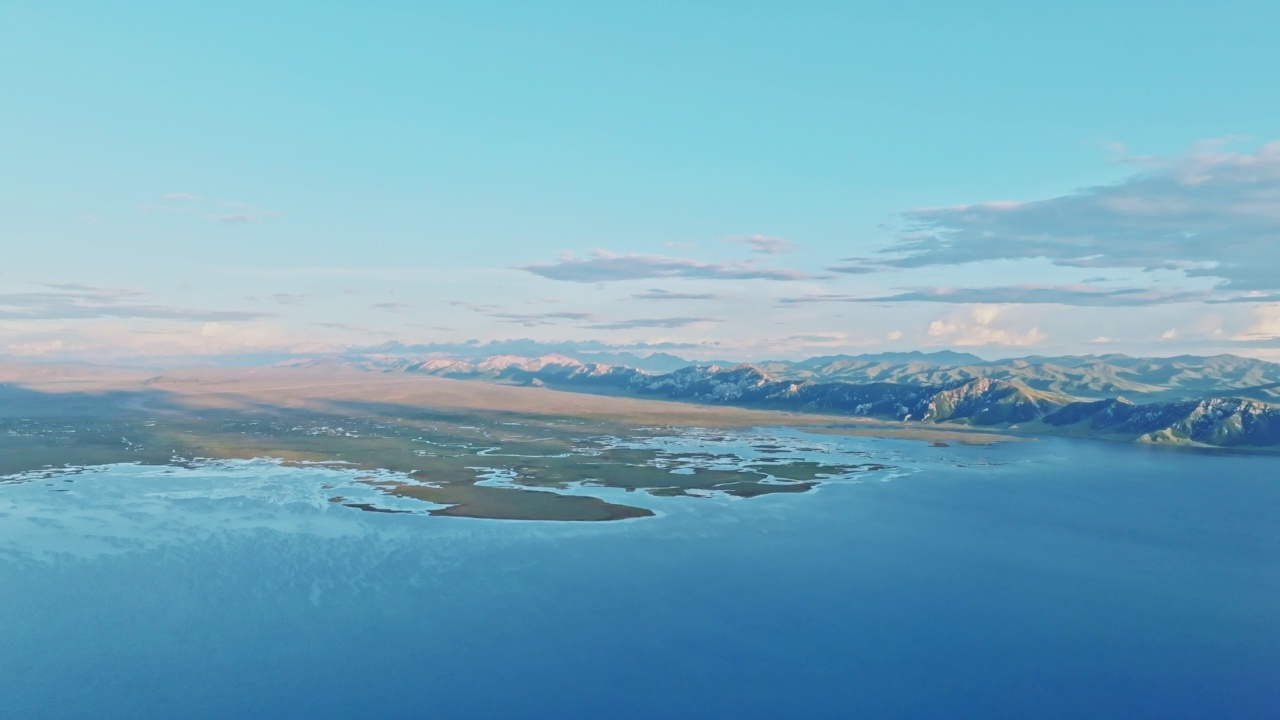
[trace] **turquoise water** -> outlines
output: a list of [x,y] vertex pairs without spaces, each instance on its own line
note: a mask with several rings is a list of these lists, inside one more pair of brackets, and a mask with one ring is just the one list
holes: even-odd
[[326,503],[331,486],[358,493],[358,474],[331,468],[287,468],[263,461],[183,469],[118,466],[67,476],[17,478],[0,485],[0,718],[697,717],[1271,718],[1280,710],[1280,458],[1052,440],[971,449],[859,438],[807,437],[783,431],[797,457],[871,458],[895,469],[828,483],[812,493],[755,498],[655,498],[583,488],[653,507],[659,517],[605,524],[503,522],[363,512]]

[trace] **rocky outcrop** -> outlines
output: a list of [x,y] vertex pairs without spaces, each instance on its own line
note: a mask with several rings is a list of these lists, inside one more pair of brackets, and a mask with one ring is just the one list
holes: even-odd
[[1280,408],[1258,401],[1240,398],[1214,398],[1198,401],[1137,405],[1121,398],[1087,403],[1074,403],[1044,418],[1045,425],[1091,434],[1117,435],[1141,442],[1154,443],[1192,443],[1225,447],[1242,446],[1267,446],[1280,444]]

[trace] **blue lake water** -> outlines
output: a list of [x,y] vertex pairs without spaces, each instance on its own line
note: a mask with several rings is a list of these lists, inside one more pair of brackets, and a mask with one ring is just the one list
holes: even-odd
[[862,452],[896,469],[826,484],[813,493],[755,498],[656,498],[605,491],[601,496],[639,501],[661,513],[655,518],[602,524],[508,522],[362,512],[325,502],[327,485],[350,483],[355,474],[327,468],[285,468],[261,461],[181,470],[119,466],[79,475],[0,483],[0,718],[488,718],[674,717],[1275,718],[1280,708],[1280,458],[1055,440],[972,448],[861,438],[812,437],[779,431],[825,455]]

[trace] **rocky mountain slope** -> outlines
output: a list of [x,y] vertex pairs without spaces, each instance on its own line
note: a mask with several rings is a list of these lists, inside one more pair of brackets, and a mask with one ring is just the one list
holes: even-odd
[[[1098,436],[1143,442],[1239,446],[1280,446],[1280,408],[1249,398],[1221,397],[1137,404],[1120,397],[1091,400],[1033,386],[1015,373],[997,372],[994,365],[980,366],[991,374],[976,374],[959,367],[944,371],[928,367],[928,361],[910,360],[897,368],[916,366],[908,383],[900,372],[883,373],[889,380],[859,381],[883,375],[868,370],[881,362],[843,358],[809,361],[812,371],[802,378],[788,366],[742,364],[731,367],[692,365],[667,373],[652,373],[625,366],[584,362],[561,354],[534,358],[500,356],[469,361],[440,358],[383,366],[384,370],[555,387],[560,389],[652,396],[681,401],[896,420],[1024,429],[1059,434]],[[1166,382],[1190,386],[1205,382],[1205,367],[1216,367],[1218,376],[1230,373],[1239,383],[1267,380],[1267,363],[1228,358],[1141,360],[1112,358],[1105,372],[1114,374],[1114,368],[1132,366],[1149,375],[1162,374]],[[1065,363],[1026,363],[1039,379],[1071,367]],[[1110,393],[1122,379],[1127,387],[1144,385],[1128,377],[1098,386]],[[1076,367],[1101,377],[1097,362],[1082,361]]]
[[1139,405],[1121,398],[1090,402],[1073,403],[1041,419],[1046,427],[1084,435],[1108,435],[1152,443],[1191,443],[1219,446],[1280,446],[1280,407],[1253,400],[1238,398],[1217,398],[1205,400]]
[[1163,401],[1199,398],[1229,394],[1267,401],[1280,401],[1280,364],[1230,355],[1203,357],[1136,358],[1122,355],[1039,357],[987,361],[957,353],[897,353],[880,355],[820,357],[798,362],[767,362],[758,365],[776,376],[796,379],[817,378],[838,379],[854,382],[891,382],[932,385],[984,377],[1017,382],[1034,389],[1089,399],[1113,398],[1121,395]]

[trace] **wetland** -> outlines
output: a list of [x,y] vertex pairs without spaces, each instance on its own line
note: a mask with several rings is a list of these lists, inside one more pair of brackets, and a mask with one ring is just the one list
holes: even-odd
[[322,465],[376,474],[359,479],[372,493],[333,493],[328,501],[364,512],[398,512],[508,520],[607,521],[652,516],[644,504],[602,499],[592,488],[622,489],[625,493],[694,498],[720,494],[741,498],[808,491],[819,484],[892,469],[865,454],[834,453],[830,444],[751,430],[761,424],[813,421],[781,414],[704,408],[659,402],[571,396],[544,389],[507,388],[435,379],[370,384],[367,377],[315,378],[301,387],[279,381],[299,379],[284,372],[256,385],[241,377],[131,380],[72,379],[45,385],[9,383],[0,388],[0,475],[12,481],[67,474],[80,468],[125,463],[149,466],[191,466],[220,461],[266,459],[294,465]]

